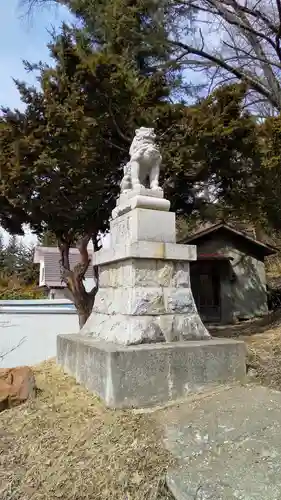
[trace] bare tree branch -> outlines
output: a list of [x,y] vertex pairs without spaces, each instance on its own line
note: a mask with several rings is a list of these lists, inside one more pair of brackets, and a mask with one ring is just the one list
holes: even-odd
[[281,62],[281,50],[280,46],[281,28],[281,0],[276,0],[277,7],[278,11],[279,21],[279,25],[278,30],[276,34],[276,40],[275,38],[276,45],[276,49],[278,56]]
[[[223,3],[216,0],[209,0],[213,3],[217,10],[217,15],[218,15],[230,24],[237,27],[242,31],[246,33],[249,33],[265,40],[275,49],[275,43],[271,39],[271,38],[261,31],[257,31],[248,21],[246,17],[242,18],[237,15],[236,16],[230,11],[224,7]],[[239,6],[235,3],[235,9],[239,11]]]
[[33,15],[36,11],[37,10],[50,6],[54,6],[60,4],[64,3],[63,2],[59,0],[18,0],[19,5],[23,10],[23,16],[21,17],[27,17],[25,18],[31,19]]
[[[251,53],[242,48],[238,48],[233,45],[229,44],[229,43],[224,41],[223,44],[229,48],[233,50],[237,51],[237,56],[233,57],[232,60],[235,60],[238,56],[241,61],[244,59],[244,60],[248,60],[250,56],[251,57],[252,57]],[[281,71],[281,63],[271,60],[265,56],[263,57],[258,57],[256,54],[255,59],[263,63],[268,64],[277,68]],[[228,63],[231,59],[232,58],[227,58]]]
[[[205,71],[206,83],[210,92],[217,86],[217,82],[231,74],[232,78],[244,81],[255,93],[267,99],[272,109],[281,112],[281,88],[280,84],[281,70],[281,0],[260,0],[256,2],[252,0],[174,0],[175,11],[181,6],[185,13],[189,7],[196,13],[194,23],[197,29],[192,29],[193,37],[189,36],[190,31],[189,26],[183,15],[179,15],[174,21],[175,27],[171,32],[169,43],[172,49],[173,56],[180,61],[181,66],[197,71]],[[208,29],[204,28],[207,22]],[[218,44],[218,34],[220,39]],[[256,102],[257,95],[254,98]]]
[[16,346],[15,346],[11,348],[6,351],[2,352],[0,352],[0,361],[4,361],[2,360],[9,354],[13,352],[18,348],[25,342],[26,338],[27,337],[23,337]]
[[268,98],[272,105],[278,108],[281,107],[281,103],[279,103],[268,89],[249,74],[243,73],[239,68],[233,67],[226,62],[222,59],[206,52],[195,48],[189,45],[179,42],[170,40],[170,44],[185,50],[186,55],[193,54],[204,58],[212,62],[216,65],[231,73],[240,80],[242,80],[247,83],[260,94]]

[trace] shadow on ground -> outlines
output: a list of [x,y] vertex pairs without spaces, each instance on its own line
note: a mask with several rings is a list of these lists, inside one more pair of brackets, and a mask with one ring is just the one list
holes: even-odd
[[242,321],[236,324],[226,325],[214,325],[210,324],[206,325],[212,336],[216,337],[220,337],[235,338],[241,336],[248,336],[266,332],[267,330],[281,326],[281,309],[271,313],[262,317],[246,321]]

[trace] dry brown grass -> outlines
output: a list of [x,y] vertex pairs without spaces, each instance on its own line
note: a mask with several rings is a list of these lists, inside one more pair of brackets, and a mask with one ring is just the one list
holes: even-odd
[[255,370],[257,376],[256,381],[268,386],[281,390],[281,310],[280,309],[262,318],[258,318],[254,320],[242,322],[238,324],[218,327],[212,327],[210,330],[212,335],[216,337],[230,337],[239,339],[245,341],[247,346],[247,360],[248,368]]
[[248,352],[248,366],[256,370],[259,380],[264,384],[275,388],[281,391],[281,327],[280,322],[277,326],[269,328],[261,333],[255,335],[245,336],[241,336],[240,339],[246,341]]
[[281,276],[281,256],[279,251],[278,253],[267,258],[265,262],[266,266],[267,277],[272,278]]
[[152,500],[170,498],[162,485],[165,472],[170,460],[168,453],[162,447],[159,432],[152,415],[136,415],[129,411],[113,411],[105,408],[99,400],[77,384],[72,378],[65,376],[53,361],[48,361],[35,369],[37,384],[41,390],[35,400],[15,409],[2,412],[0,418],[0,500],[48,500],[59,499],[68,500],[105,499],[140,500],[147,499]]

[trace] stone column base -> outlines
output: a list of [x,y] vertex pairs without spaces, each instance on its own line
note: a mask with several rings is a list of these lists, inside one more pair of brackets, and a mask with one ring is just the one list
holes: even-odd
[[246,373],[245,357],[246,351],[244,342],[226,339],[217,339],[185,342],[159,343],[131,346],[124,346],[96,340],[82,335],[75,334],[71,335],[57,335],[57,361],[63,368],[65,372],[75,377],[76,381],[85,385],[87,389],[99,396],[108,407],[117,408],[143,407],[156,405],[183,398],[192,392],[196,392],[209,385],[229,383],[244,380]]

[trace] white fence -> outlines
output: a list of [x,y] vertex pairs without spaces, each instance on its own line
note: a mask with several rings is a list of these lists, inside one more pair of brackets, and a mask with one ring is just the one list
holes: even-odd
[[78,322],[78,317],[73,304],[69,301],[64,299],[58,300],[46,300],[22,300],[0,301],[0,368],[12,367],[23,365],[33,365],[45,360],[56,355],[56,338],[59,333],[77,333],[79,329]]

